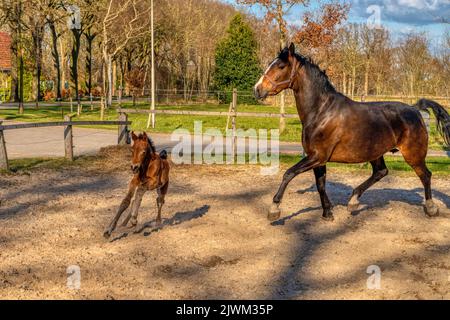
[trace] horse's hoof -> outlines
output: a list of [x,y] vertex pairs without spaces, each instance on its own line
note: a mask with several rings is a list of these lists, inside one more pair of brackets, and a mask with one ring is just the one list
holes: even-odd
[[326,216],[322,216],[322,219],[325,221],[329,222],[333,222],[334,220],[334,216],[332,215],[328,215]]
[[427,202],[426,200],[426,205],[424,206],[424,210],[427,216],[430,217],[435,217],[439,216],[439,210],[437,206],[435,205],[433,201],[428,200]]
[[352,213],[353,212],[357,211],[359,208],[360,203],[356,197],[352,197],[349,202],[347,208],[348,212]]
[[269,221],[275,221],[279,219],[281,215],[281,210],[279,209],[279,205],[274,203],[271,207],[269,211],[268,218]]
[[109,239],[112,233],[112,231],[110,230],[106,230],[103,235],[106,239]]

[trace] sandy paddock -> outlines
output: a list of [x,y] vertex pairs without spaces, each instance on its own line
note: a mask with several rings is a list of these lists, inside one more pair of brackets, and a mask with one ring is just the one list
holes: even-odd
[[[254,166],[173,166],[171,186],[163,211],[164,223],[161,229],[155,229],[152,223],[156,210],[154,195],[145,195],[139,221],[148,225],[137,235],[120,228],[109,242],[102,235],[125,193],[129,175],[126,149],[113,148],[88,165],[51,169],[42,168],[19,174],[0,176],[0,298],[65,299],[196,299],[204,298],[283,299],[450,299],[450,184],[448,178],[434,178],[433,183],[434,194],[441,211],[441,217],[430,219],[425,216],[422,208],[423,192],[419,179],[413,175],[390,175],[363,195],[361,210],[352,216],[347,212],[346,205],[352,189],[368,177],[360,173],[328,170],[328,192],[334,204],[335,222],[322,222],[319,197],[313,184],[313,173],[307,173],[295,179],[286,193],[281,220],[271,224],[265,214],[282,176],[261,176],[259,168]],[[80,266],[82,287],[76,291],[67,287],[67,268],[72,265]],[[381,271],[381,289],[372,290],[367,289],[367,267],[377,265]]]

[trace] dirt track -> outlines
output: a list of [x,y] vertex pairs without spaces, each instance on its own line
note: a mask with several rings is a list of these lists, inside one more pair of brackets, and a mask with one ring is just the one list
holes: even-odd
[[[74,167],[58,170],[40,169],[27,174],[0,176],[0,298],[139,299],[255,298],[298,299],[408,299],[450,299],[450,188],[449,178],[434,179],[434,193],[442,215],[433,219],[426,218],[422,208],[423,194],[420,182],[415,176],[389,176],[362,197],[362,209],[353,217],[347,212],[345,206],[353,187],[363,181],[367,176],[331,171],[328,176],[328,191],[334,205],[335,223],[322,222],[319,198],[312,184],[314,175],[306,174],[294,180],[285,196],[282,219],[272,224],[266,220],[266,210],[282,176],[262,177],[257,167],[177,166],[172,168],[172,182],[163,215],[165,219],[163,228],[156,231],[150,226],[138,234],[115,233],[116,241],[106,242],[102,233],[120,203],[130,176],[124,151],[102,161],[95,161],[88,168]],[[81,270],[81,290],[68,290],[66,268],[71,265],[79,265]],[[380,290],[368,290],[366,268],[371,265],[378,265],[382,272]],[[146,195],[140,215],[140,223],[152,221],[156,212],[153,195]]]

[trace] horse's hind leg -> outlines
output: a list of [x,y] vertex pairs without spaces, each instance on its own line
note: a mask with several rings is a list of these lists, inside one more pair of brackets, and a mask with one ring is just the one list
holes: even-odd
[[434,203],[432,197],[431,184],[431,180],[432,174],[427,167],[424,160],[419,163],[409,162],[405,156],[405,159],[407,162],[414,170],[419,177],[424,187],[425,191],[425,201],[426,199],[424,210],[426,214],[430,217],[434,217],[439,215],[439,211],[438,207]]
[[425,189],[425,200],[426,200],[424,209],[426,214],[431,217],[437,216],[439,215],[439,211],[432,198],[431,181],[432,174],[428,169],[425,162],[428,148],[428,135],[425,127],[423,125],[422,127],[414,130],[408,130],[405,135],[403,142],[400,146],[400,149],[406,162],[411,166],[419,177]]
[[158,213],[157,215],[156,222],[158,225],[161,224],[162,218],[161,220],[161,216],[162,208],[165,202],[165,195],[167,194],[168,188],[169,183],[168,182],[162,187],[157,189],[157,195],[158,193],[157,202]]
[[326,193],[325,184],[326,186],[326,166],[320,166],[322,167],[315,168],[314,171],[316,182],[317,188],[320,195],[322,207],[323,209],[323,219],[329,221],[333,221],[334,219],[332,211],[331,213],[331,208],[332,206],[330,201]]
[[373,172],[371,177],[356,188],[354,190],[351,198],[348,205],[348,211],[353,212],[357,210],[359,206],[359,199],[365,191],[383,178],[388,175],[388,170],[385,164],[384,158],[380,157],[379,159],[370,162],[372,166]]

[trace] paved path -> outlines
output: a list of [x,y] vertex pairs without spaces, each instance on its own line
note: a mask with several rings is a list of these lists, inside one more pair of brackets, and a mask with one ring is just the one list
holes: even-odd
[[[45,128],[37,128],[10,130],[5,130],[5,137],[9,159],[47,157],[64,157],[63,127],[47,127]],[[113,130],[82,128],[73,126],[74,144],[74,152],[75,156],[96,154],[100,148],[117,144],[118,132]],[[155,133],[151,135],[158,149],[171,149],[179,142],[171,140],[170,134],[160,134]],[[283,154],[298,154],[302,153],[302,146],[296,143],[292,143],[280,142],[280,152]],[[430,151],[428,156],[450,156],[450,152],[436,151]],[[18,123],[11,121],[3,121],[3,125]],[[203,148],[210,143],[207,141],[203,141]]]

